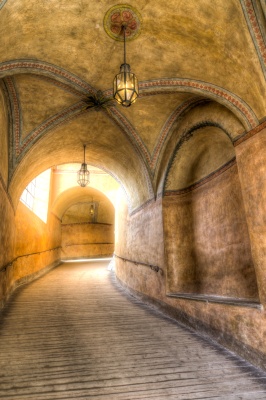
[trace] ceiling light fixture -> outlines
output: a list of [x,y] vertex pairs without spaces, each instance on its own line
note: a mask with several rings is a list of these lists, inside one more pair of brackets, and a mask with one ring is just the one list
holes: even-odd
[[90,213],[91,217],[93,217],[95,212],[95,205],[93,201],[93,197],[92,196],[92,200],[90,208]]
[[87,165],[85,162],[85,153],[86,145],[82,145],[84,146],[84,161],[81,165],[81,167],[79,171],[77,173],[77,183],[82,187],[83,187],[87,186],[90,182],[90,173],[88,169],[87,170]]
[[124,38],[124,63],[120,67],[120,73],[115,76],[114,81],[114,99],[120,104],[125,107],[129,107],[133,103],[135,102],[138,96],[139,89],[138,88],[138,82],[137,78],[135,74],[130,72],[130,65],[126,63],[126,33],[127,25],[123,22],[122,27]]

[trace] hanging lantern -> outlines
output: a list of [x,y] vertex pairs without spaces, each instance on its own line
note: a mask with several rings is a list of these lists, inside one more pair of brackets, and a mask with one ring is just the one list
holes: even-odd
[[124,39],[124,62],[120,68],[120,73],[115,76],[114,81],[114,99],[120,104],[125,107],[129,107],[133,103],[135,102],[138,96],[138,81],[136,75],[130,71],[130,65],[126,63],[126,25],[123,25]]
[[79,171],[77,173],[77,183],[82,187],[83,187],[87,186],[90,182],[90,173],[88,169],[87,170],[87,165],[85,162],[85,151],[86,145],[84,145],[84,161],[81,165],[81,167]]

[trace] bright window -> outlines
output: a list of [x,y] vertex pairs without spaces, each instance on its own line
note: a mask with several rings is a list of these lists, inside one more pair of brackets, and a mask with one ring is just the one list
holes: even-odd
[[45,171],[41,174],[32,180],[22,193],[20,200],[42,220],[42,221],[47,222],[47,218],[49,202],[50,183],[51,169]]

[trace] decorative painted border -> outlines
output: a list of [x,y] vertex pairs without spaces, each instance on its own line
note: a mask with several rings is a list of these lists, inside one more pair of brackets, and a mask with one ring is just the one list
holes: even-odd
[[31,74],[31,76],[35,77],[63,90],[64,91],[73,95],[80,99],[82,99],[86,98],[87,95],[86,95],[82,92],[67,84],[50,77],[42,75],[37,75]]
[[175,190],[167,190],[164,192],[164,196],[179,196],[191,192],[199,187],[200,187],[209,182],[218,176],[222,174],[233,166],[236,165],[236,157],[235,157],[221,167],[218,170],[214,171],[206,177],[203,178],[197,182],[191,185],[186,188]]
[[32,60],[14,60],[6,62],[0,64],[0,78],[4,78],[5,76],[17,74],[29,73],[37,75],[42,75],[47,76],[63,83],[74,88],[85,95],[95,95],[97,91],[87,83],[81,79],[77,76],[61,68],[49,63],[40,61]]
[[253,0],[240,0],[241,4],[245,17],[254,45],[256,49],[257,53],[261,66],[265,79],[266,77],[266,51],[265,38],[256,13],[256,8],[255,4]]
[[193,93],[210,98],[215,101],[222,104],[233,112],[239,119],[247,130],[250,130],[258,125],[259,121],[252,109],[239,97],[231,92],[216,85],[202,81],[197,80],[181,79],[176,78],[168,79],[164,79],[140,82],[140,90],[141,94],[149,93],[153,90],[159,91],[157,90],[181,91]]
[[[223,105],[231,111],[238,118],[247,131],[255,127],[259,124],[259,120],[249,105],[239,97],[231,92],[216,85],[206,82],[198,80],[194,80],[183,78],[165,78],[162,79],[139,82],[139,98],[152,95],[161,94],[172,92],[183,92],[194,93],[199,96],[206,97]],[[112,96],[112,90],[108,89],[103,94],[108,98]]]
[[[83,105],[82,101],[74,105],[51,117],[45,121],[27,136],[21,144],[20,141],[20,128],[19,101],[11,75],[22,73],[29,73],[38,76],[75,95],[81,99],[90,96],[88,95],[96,96],[97,91],[85,82],[74,75],[51,64],[38,61],[24,60],[7,62],[0,64],[0,76],[4,77],[9,90],[13,112],[14,132],[14,153],[17,159],[13,160],[13,164],[12,169],[14,170],[15,165],[23,155],[29,148],[32,143],[38,139],[49,130],[74,118],[83,112]],[[183,92],[194,93],[208,99],[211,99],[222,104],[228,108],[239,118],[246,130],[250,130],[255,129],[258,124],[258,119],[250,107],[237,96],[226,90],[212,84],[200,81],[174,78],[170,79],[166,79],[148,81],[140,83],[140,98],[147,96],[172,92]],[[199,97],[187,101],[180,105],[170,116],[163,127],[152,154],[150,154],[145,144],[132,125],[115,106],[111,106],[103,110],[120,128],[127,136],[142,160],[150,197],[154,199],[154,190],[151,180],[162,148],[177,118],[197,101],[199,101]],[[103,94],[107,101],[112,96],[112,91],[109,89]]]
[[[140,158],[143,167],[143,171],[145,175],[148,188],[149,195],[154,199],[154,191],[151,179],[150,171],[147,167],[147,157],[149,160],[149,153],[141,139],[135,130],[127,119],[120,113],[116,107],[111,106],[104,110],[105,112],[123,132],[127,134],[127,136],[135,149]],[[134,140],[132,142],[132,135]],[[144,159],[143,154],[145,157]],[[120,123],[123,122],[123,124]]]
[[[125,132],[130,140],[135,147],[136,148],[141,151],[142,155],[144,155],[147,162],[150,163],[150,154],[145,144],[132,125],[125,116],[121,113],[119,109],[114,106],[110,106],[107,111],[108,114],[111,119],[115,121],[118,126]],[[133,142],[132,142],[132,138],[133,138]]]
[[[253,110],[240,98],[231,92],[216,85],[204,81],[173,78],[164,79],[139,82],[140,94],[140,98],[144,96],[178,91],[194,93],[210,98],[224,105],[237,115],[245,127],[249,130],[258,125],[259,122]],[[95,95],[97,91],[85,82],[76,76],[66,71],[51,64],[38,61],[32,62],[25,60],[19,61],[12,61],[0,64],[0,78],[10,74],[25,73],[32,73],[38,75],[45,75],[55,80],[57,86],[60,86],[60,81],[66,85],[62,86],[66,89],[70,87],[77,89],[76,94]],[[103,95],[107,98],[112,98],[112,89],[105,90]]]
[[17,156],[21,156],[29,146],[37,139],[48,131],[65,123],[68,122],[74,118],[79,116],[86,112],[83,102],[79,102],[69,107],[51,117],[44,121],[40,125],[27,135],[27,136],[20,144],[20,146],[17,152]]
[[8,94],[11,108],[12,118],[12,140],[11,138],[13,153],[10,157],[11,167],[13,167],[15,160],[19,153],[20,142],[21,132],[21,123],[20,106],[19,99],[14,80],[10,75],[4,79],[4,81]]
[[[224,105],[237,115],[240,120],[248,131],[257,126],[259,122],[255,114],[249,106],[237,96],[230,92],[215,85],[206,82],[194,80],[173,78],[171,79],[164,79],[140,82],[140,97],[164,93],[175,92],[188,92],[210,98]],[[0,64],[0,77],[11,75],[18,73],[32,73],[36,75],[43,76],[58,86],[65,90],[69,90],[77,96],[81,96],[96,95],[97,91],[85,82],[74,75],[66,71],[51,64],[39,61],[22,60],[20,61],[11,61]],[[142,149],[144,155],[149,163],[155,164],[156,157],[153,153],[153,162],[148,151],[138,135],[134,132],[133,136],[137,143]],[[109,89],[103,93],[107,99],[112,97],[112,90]],[[159,151],[158,145],[155,151]],[[162,137],[159,141],[164,140]]]

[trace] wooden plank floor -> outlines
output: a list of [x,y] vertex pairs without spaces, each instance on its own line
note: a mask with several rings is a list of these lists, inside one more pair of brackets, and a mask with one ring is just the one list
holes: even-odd
[[161,400],[176,399],[180,400],[201,399],[247,400],[266,399],[266,374],[262,373],[228,352],[212,345],[124,293],[122,288],[117,285],[113,273],[106,271],[107,262],[84,263],[65,263],[38,280],[17,290],[1,315],[0,332],[0,399],[35,400],[93,399],[98,400]]

